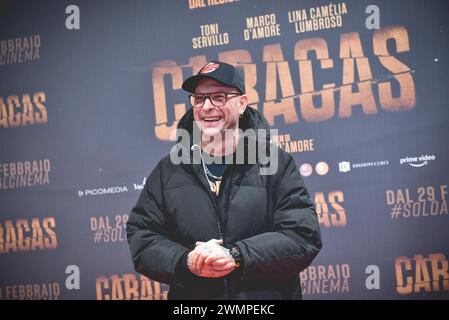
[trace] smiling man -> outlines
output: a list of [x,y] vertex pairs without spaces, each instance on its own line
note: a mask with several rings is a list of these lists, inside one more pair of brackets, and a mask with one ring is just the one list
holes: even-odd
[[201,133],[201,149],[212,155],[216,156],[225,155],[234,152],[239,138],[239,119],[243,114],[247,106],[247,97],[244,93],[244,88],[243,81],[232,65],[221,63],[211,62],[202,68],[199,74],[191,77],[183,83],[183,89],[192,93],[189,97],[190,103],[193,108],[193,112],[195,123],[198,127]]
[[[239,118],[243,113],[246,108],[246,103],[247,97],[239,92],[234,88],[226,86],[215,80],[211,79],[204,79],[199,82],[194,94],[190,96],[191,104],[195,108],[194,113],[195,120],[201,129],[204,135],[213,136],[224,133],[224,129],[230,129],[234,130],[238,129],[238,122]],[[221,108],[230,100],[237,97],[236,101],[231,101],[228,108]]]
[[[298,274],[310,264],[321,248],[321,235],[313,203],[291,156],[280,149],[275,154],[276,170],[270,174],[261,174],[264,165],[257,156],[255,161],[249,160],[256,151],[252,142],[256,141],[259,149],[261,139],[268,146],[269,137],[265,132],[270,128],[264,117],[256,110],[248,106],[243,80],[238,70],[231,65],[217,61],[210,61],[195,75],[185,80],[182,87],[190,93],[189,100],[191,107],[178,123],[178,131],[193,137],[195,129],[200,132],[200,141],[192,139],[187,150],[193,158],[195,150],[200,156],[199,163],[176,163],[172,161],[174,152],[162,159],[150,175],[127,223],[127,234],[135,269],[150,278],[170,285],[169,299],[301,299],[301,292]],[[263,139],[258,135],[248,134],[262,129],[265,134]],[[236,161],[238,157],[238,150],[243,150],[243,162]]]
[[[224,152],[220,147],[223,149],[225,141],[225,130],[232,130],[232,142],[236,144],[238,137],[238,128],[239,120],[246,108],[247,97],[239,92],[235,92],[235,88],[227,86],[213,79],[204,79],[199,82],[194,94],[190,96],[191,105],[194,107],[194,118],[198,127],[199,127],[203,136],[202,143],[202,148],[207,147],[208,143],[215,142],[211,152],[215,154],[220,154]],[[228,104],[226,108],[222,107]],[[235,101],[230,100],[235,98]]]

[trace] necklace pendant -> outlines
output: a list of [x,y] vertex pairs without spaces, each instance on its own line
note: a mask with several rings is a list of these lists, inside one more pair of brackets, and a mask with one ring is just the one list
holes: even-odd
[[221,181],[217,181],[215,182],[216,190],[216,195],[218,196],[220,188]]
[[210,182],[210,187],[212,192],[214,192],[218,197],[220,186],[221,181],[216,181],[214,182]]

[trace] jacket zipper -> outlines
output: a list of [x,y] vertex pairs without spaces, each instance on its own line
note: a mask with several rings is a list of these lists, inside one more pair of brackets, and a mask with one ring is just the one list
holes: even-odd
[[[215,197],[210,188],[210,187],[209,183],[208,186],[207,191],[211,199],[214,206],[216,218],[217,218],[217,224],[219,235],[220,240],[223,240],[223,247],[224,245],[224,233],[221,226],[220,219],[219,208],[218,210],[219,205],[217,202],[220,198],[223,192],[221,191],[225,188],[221,188],[222,186],[224,187],[225,178],[226,176],[226,179],[229,174],[230,169],[227,167],[223,175],[222,182],[223,185],[220,186],[219,194],[217,196],[217,200]],[[229,299],[228,288],[228,283],[226,278],[223,278],[225,291],[225,299]],[[198,177],[201,183],[202,183],[201,179]]]
[[[222,195],[223,195],[225,183],[227,179],[229,179],[228,175],[229,176],[233,177],[230,171],[233,170],[229,167],[227,167],[223,175],[222,180],[223,188],[220,188],[217,197],[217,199],[214,198],[214,195],[212,195],[217,217],[220,238],[223,242],[223,246],[225,246],[224,239],[224,234],[221,229],[220,218],[220,214],[221,212],[221,217],[224,218],[224,212],[218,211],[220,212],[217,212],[219,205],[219,200],[220,200]],[[225,299],[229,299],[228,285],[228,281],[225,276],[223,279],[224,285],[224,291]],[[226,223],[226,221],[223,222]]]
[[215,196],[210,192],[213,202],[216,213],[218,225],[218,227],[220,239],[224,241],[224,233],[221,228],[220,217],[224,218],[224,213],[220,208],[219,203],[222,195],[224,191],[225,181],[229,178],[231,170],[233,170],[228,167],[227,167],[223,175],[222,180],[220,187],[219,192],[217,196]]

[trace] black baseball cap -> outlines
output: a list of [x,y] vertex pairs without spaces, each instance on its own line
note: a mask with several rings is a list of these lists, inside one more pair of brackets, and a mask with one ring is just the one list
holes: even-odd
[[223,62],[215,61],[211,61],[204,66],[203,66],[197,74],[190,77],[185,80],[182,85],[183,89],[189,92],[194,93],[197,86],[200,81],[204,79],[213,79],[218,81],[226,85],[237,88],[241,94],[245,94],[245,91],[243,79],[239,71],[233,66],[229,64]]

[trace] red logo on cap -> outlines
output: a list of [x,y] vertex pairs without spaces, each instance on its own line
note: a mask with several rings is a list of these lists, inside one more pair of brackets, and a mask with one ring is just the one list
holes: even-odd
[[219,66],[219,64],[215,63],[211,63],[213,62],[209,63],[206,66],[205,65],[201,71],[201,74],[205,73],[209,73],[215,71]]

